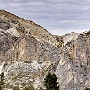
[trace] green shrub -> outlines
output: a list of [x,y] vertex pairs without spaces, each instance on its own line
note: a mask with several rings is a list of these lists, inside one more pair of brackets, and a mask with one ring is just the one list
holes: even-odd
[[85,32],[86,36],[90,38],[90,32],[89,30],[86,34]]
[[20,90],[19,86],[15,86],[14,85],[13,90]]
[[1,76],[1,85],[4,85],[4,73],[2,71]]
[[48,73],[45,78],[44,80],[44,84],[46,88],[46,90],[59,90],[59,87],[57,82],[57,78],[55,74]]
[[23,89],[25,90],[35,90],[33,86],[31,85],[32,86],[28,86]]
[[2,72],[0,76],[0,90],[2,90],[2,89],[4,85],[4,73]]
[[85,90],[90,90],[90,88],[86,88]]
[[63,46],[63,43],[61,42],[56,46],[59,48]]

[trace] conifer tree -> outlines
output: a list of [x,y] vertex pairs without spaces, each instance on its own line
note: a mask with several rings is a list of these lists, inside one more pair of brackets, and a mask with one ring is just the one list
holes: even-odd
[[54,74],[48,73],[45,78],[44,80],[44,84],[46,88],[46,90],[59,90],[59,88],[56,75]]
[[85,90],[90,90],[90,88],[86,88]]
[[0,90],[2,90],[4,83],[4,73],[2,72],[0,76]]

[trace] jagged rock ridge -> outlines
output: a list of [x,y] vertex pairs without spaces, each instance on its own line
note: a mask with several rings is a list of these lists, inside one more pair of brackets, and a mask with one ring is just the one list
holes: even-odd
[[12,90],[13,86],[17,85],[21,88],[22,88],[27,85],[32,84],[36,90],[40,90],[40,87],[44,88],[43,84],[43,80],[48,71],[57,75],[59,84],[60,86],[60,90],[83,90],[87,87],[90,87],[90,33],[89,31],[84,33],[80,34],[73,33],[62,36],[57,36],[50,34],[47,30],[31,21],[23,19],[12,14],[3,10],[1,10],[0,13],[0,62],[3,67],[3,71],[5,75],[5,90],[9,90],[10,89]]

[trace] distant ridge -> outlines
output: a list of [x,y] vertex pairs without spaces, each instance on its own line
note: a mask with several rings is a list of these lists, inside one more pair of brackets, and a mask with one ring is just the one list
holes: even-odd
[[6,15],[10,17],[10,16],[14,18],[15,19],[20,19],[25,21],[31,24],[38,26],[42,28],[49,33],[46,29],[39,25],[30,20],[27,20],[16,15],[9,12],[5,10],[0,10],[0,15]]

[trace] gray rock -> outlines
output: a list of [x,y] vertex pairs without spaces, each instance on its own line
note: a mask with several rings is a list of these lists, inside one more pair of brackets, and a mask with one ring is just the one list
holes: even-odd
[[[0,11],[0,66],[5,60],[5,63],[3,67],[3,71],[5,75],[5,90],[8,90],[13,88],[13,86],[17,85],[21,88],[25,87],[26,86],[33,85],[35,89],[36,90],[40,90],[41,87],[44,88],[43,83],[43,81],[48,71],[57,75],[58,81],[60,88],[60,90],[83,90],[87,87],[90,87],[90,39],[89,32],[80,34],[71,33],[71,34],[67,41],[65,38],[68,35],[64,36],[56,36],[51,34],[42,27],[39,25],[38,25],[31,21],[25,20],[14,15],[5,11]],[[64,42],[63,40],[64,38]],[[59,44],[59,48],[58,46]]]

